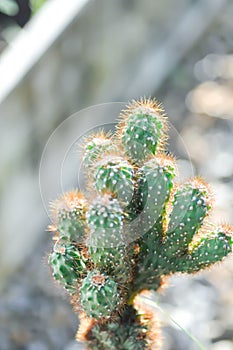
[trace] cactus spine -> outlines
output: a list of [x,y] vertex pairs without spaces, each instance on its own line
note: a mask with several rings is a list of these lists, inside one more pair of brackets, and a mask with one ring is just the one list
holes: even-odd
[[97,350],[143,350],[154,348],[160,344],[155,321],[142,306],[138,307],[136,296],[143,290],[158,290],[162,284],[165,277],[177,272],[190,274],[201,270],[219,262],[233,251],[232,227],[224,226],[216,227],[208,221],[208,215],[211,208],[211,194],[208,185],[201,179],[197,177],[183,184],[175,184],[176,168],[175,160],[164,151],[166,139],[167,121],[162,109],[154,99],[133,101],[121,114],[117,134],[111,136],[101,132],[90,137],[85,141],[83,160],[89,183],[88,189],[91,193],[88,200],[76,190],[69,192],[53,203],[52,208],[53,222],[49,229],[54,233],[55,246],[50,255],[49,260],[54,278],[69,292],[75,310],[82,312],[80,328],[76,338],[85,341],[88,349]]

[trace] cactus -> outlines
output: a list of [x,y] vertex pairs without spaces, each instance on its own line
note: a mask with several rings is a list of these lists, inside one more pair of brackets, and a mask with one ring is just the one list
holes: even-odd
[[49,258],[54,277],[69,292],[74,310],[81,312],[81,325],[76,339],[86,342],[87,349],[98,350],[144,350],[158,347],[160,342],[157,330],[157,326],[147,310],[137,303],[137,296],[144,290],[158,291],[167,277],[177,272],[191,274],[209,267],[221,261],[232,252],[233,241],[232,236],[233,229],[229,226],[215,226],[209,222],[209,213],[212,207],[211,192],[208,185],[198,176],[182,184],[176,184],[176,160],[165,151],[167,120],[160,105],[153,99],[137,101],[133,101],[121,114],[116,134],[111,136],[103,132],[92,135],[85,142],[83,160],[88,182],[88,192],[86,197],[76,190],[64,195],[52,205],[52,223],[49,228],[54,233],[55,247]]
[[187,255],[188,259],[186,259],[183,257],[178,260],[179,265],[176,270],[182,272],[191,273],[207,267],[223,259],[227,255],[231,252],[233,242],[231,234],[232,228],[225,226],[220,226],[219,228],[215,228],[208,234],[195,242],[190,248],[190,250]]
[[122,301],[122,299],[118,284],[114,280],[108,276],[100,273],[97,269],[89,272],[87,276],[83,279],[82,284],[80,288],[80,299],[83,309],[89,317],[98,318],[108,318],[114,313],[115,313]]
[[121,120],[118,128],[120,141],[127,156],[135,163],[139,163],[147,159],[149,155],[154,155],[159,150],[163,149],[166,138],[166,120],[164,115],[163,115],[161,106],[149,99],[150,100],[143,100],[136,102],[129,106],[129,109],[121,113]]
[[87,224],[90,230],[89,239],[87,240],[87,244],[89,251],[90,258],[97,268],[102,272],[106,272],[111,275],[115,276],[116,281],[123,283],[129,279],[130,273],[130,262],[127,256],[127,247],[125,243],[123,228],[123,212],[118,201],[107,194],[102,197],[97,197],[90,207],[89,211],[87,211]]
[[86,139],[84,144],[83,146],[84,152],[83,163],[85,168],[88,169],[88,174],[86,175],[90,175],[90,168],[92,168],[101,153],[108,151],[112,151],[116,150],[114,143],[112,142],[110,134],[104,134],[104,132],[101,132]]
[[115,194],[119,201],[122,206],[127,206],[131,201],[133,196],[134,190],[134,182],[133,178],[134,174],[133,170],[133,166],[123,158],[121,157],[110,154],[103,158],[97,163],[95,167],[94,182],[94,186],[98,192],[103,193],[107,191],[112,192],[110,193]]
[[68,291],[72,294],[76,292],[78,281],[81,277],[81,276],[85,275],[86,265],[86,259],[83,255],[81,250],[80,252],[74,245],[70,244],[65,245],[63,244],[56,244],[53,251],[49,256],[49,263],[51,266],[53,273],[53,277]]
[[73,241],[81,243],[86,235],[85,229],[86,225],[85,219],[86,203],[84,196],[79,192],[75,190],[67,193],[57,200],[51,204],[52,209],[53,225],[49,227],[50,230],[57,232],[60,241],[65,242],[64,243]]
[[159,337],[158,325],[150,310],[146,309],[144,305],[137,306],[127,305],[124,310],[121,316],[111,319],[106,322],[100,321],[87,320],[86,318],[81,319],[81,324],[77,336],[77,340],[83,340],[87,342],[88,349],[92,350],[108,350],[123,349],[132,350],[157,349]]

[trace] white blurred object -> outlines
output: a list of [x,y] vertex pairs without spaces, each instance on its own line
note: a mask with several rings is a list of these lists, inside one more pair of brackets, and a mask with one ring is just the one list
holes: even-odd
[[233,100],[232,98],[233,90],[231,86],[225,85],[212,81],[206,81],[198,86],[188,94],[186,99],[186,103],[188,107],[192,112],[197,113],[210,115],[214,117],[227,118],[232,118],[233,114]]
[[229,341],[222,341],[218,342],[216,344],[212,345],[211,350],[233,350],[233,342]]
[[[52,44],[55,40],[73,20],[81,9],[90,1],[88,0],[69,0],[69,4],[67,7],[67,2],[64,0],[49,0],[25,27],[11,44],[11,46],[0,57],[0,75],[1,79],[0,90],[0,104],[12,89],[25,75],[38,60],[42,55]],[[17,57],[17,65],[15,63]]]

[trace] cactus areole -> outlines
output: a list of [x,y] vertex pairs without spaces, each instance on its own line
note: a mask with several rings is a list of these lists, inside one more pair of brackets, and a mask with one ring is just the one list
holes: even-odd
[[199,177],[193,178],[181,184],[176,182],[176,163],[174,158],[166,152],[165,145],[167,138],[167,119],[160,104],[151,98],[131,102],[120,115],[116,134],[95,133],[85,140],[83,147],[83,162],[88,181],[87,192],[82,194],[77,190],[66,193],[51,205],[53,222],[49,229],[54,233],[54,247],[49,257],[49,263],[54,278],[69,294],[74,310],[79,312],[81,322],[77,335],[77,340],[86,342],[86,349],[101,350],[138,350],[159,348],[160,344],[158,326],[152,311],[137,302],[136,296],[143,291],[148,290],[158,291],[167,276],[178,272],[189,274],[195,273],[223,260],[226,256],[232,253],[232,226],[217,226],[209,222],[208,217],[212,204],[209,186]]

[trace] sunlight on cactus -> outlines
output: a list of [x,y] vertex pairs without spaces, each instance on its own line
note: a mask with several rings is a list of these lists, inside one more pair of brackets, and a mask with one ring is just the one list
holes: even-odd
[[208,185],[198,176],[182,184],[176,183],[176,163],[174,158],[165,151],[167,136],[167,120],[160,105],[153,99],[134,101],[121,114],[116,134],[112,135],[103,132],[95,134],[85,140],[83,147],[83,160],[88,182],[88,191],[84,195],[76,190],[66,193],[52,204],[52,213],[53,223],[48,227],[54,234],[54,248],[49,257],[49,263],[54,277],[69,293],[74,310],[79,312],[81,321],[77,339],[86,343],[87,349],[100,350],[130,350],[157,349],[160,345],[159,327],[152,311],[145,305],[139,302],[137,296],[147,290],[158,291],[163,285],[168,276],[178,272],[191,274],[204,269],[220,261],[232,252],[232,227],[221,225],[217,227],[207,220],[212,204],[212,196]]

